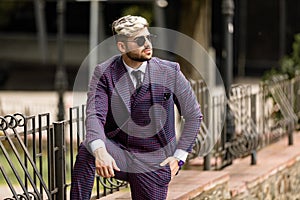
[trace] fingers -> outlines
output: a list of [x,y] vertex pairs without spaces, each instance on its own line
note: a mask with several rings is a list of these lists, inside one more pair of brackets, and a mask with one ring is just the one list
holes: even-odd
[[160,162],[160,166],[164,166],[168,164],[169,164],[171,171],[171,177],[173,178],[175,176],[179,169],[178,162],[178,160],[174,157],[169,157],[166,159],[161,163]]
[[177,173],[179,169],[178,162],[177,160],[174,160],[170,162],[171,175],[172,179]]
[[160,166],[164,166],[173,160],[173,157],[169,157],[166,159],[161,163],[160,162]]
[[115,176],[114,169],[115,167],[117,171],[121,171],[120,170],[116,165],[117,164],[112,163],[111,165],[103,165],[102,163],[102,165],[98,162],[96,160],[96,171],[99,176],[106,178],[114,177]]
[[179,168],[177,159],[172,159],[169,163],[169,164],[171,171],[171,177],[173,178],[176,174]]
[[96,171],[99,176],[106,178],[114,177],[115,176],[114,171],[111,167],[98,167],[100,168],[96,168]]
[[98,175],[107,178],[114,177],[115,175],[114,170],[119,171],[121,171],[120,170],[112,156],[107,152],[105,148],[98,148],[98,149],[94,151],[95,161],[96,171]]
[[112,165],[114,170],[120,171],[120,169],[117,165],[115,161],[113,161]]

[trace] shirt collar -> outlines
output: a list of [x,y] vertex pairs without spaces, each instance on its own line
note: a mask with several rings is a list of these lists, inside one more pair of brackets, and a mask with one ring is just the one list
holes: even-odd
[[145,74],[147,65],[147,61],[144,61],[139,68],[135,69],[132,68],[125,63],[123,59],[123,62],[129,74],[131,74],[132,71],[136,71],[139,70],[143,72],[143,74]]

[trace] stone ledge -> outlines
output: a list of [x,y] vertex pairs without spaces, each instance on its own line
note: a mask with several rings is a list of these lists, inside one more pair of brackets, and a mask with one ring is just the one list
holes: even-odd
[[[182,170],[171,182],[169,186],[169,190],[167,200],[186,200],[195,198],[203,193],[207,192],[207,191],[211,190],[219,185],[224,185],[227,190],[229,177],[228,173],[219,171],[206,171],[186,170]],[[130,195],[130,191],[125,189],[101,198],[98,200],[129,200],[131,199]]]
[[214,188],[215,188],[219,185],[223,185],[227,188],[229,177],[228,173],[221,171],[204,171],[186,170],[182,170],[178,176],[174,178],[170,184],[168,196],[167,200],[186,200],[195,198],[201,195],[202,194],[207,192]]

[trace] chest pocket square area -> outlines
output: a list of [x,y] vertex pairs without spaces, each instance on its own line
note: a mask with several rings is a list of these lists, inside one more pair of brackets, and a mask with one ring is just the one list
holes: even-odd
[[163,96],[164,101],[165,101],[169,100],[172,94],[170,93],[164,93],[164,98]]

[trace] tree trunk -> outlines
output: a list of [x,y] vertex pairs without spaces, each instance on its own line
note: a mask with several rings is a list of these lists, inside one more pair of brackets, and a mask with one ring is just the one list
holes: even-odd
[[[185,0],[181,0],[181,11],[179,31],[187,35],[197,41],[207,52],[211,44],[211,0],[191,0],[187,1]],[[188,78],[197,79],[201,78],[198,73],[194,70],[194,68],[187,60],[183,58],[179,58],[179,61],[182,67],[183,72]],[[193,55],[193,52],[190,53]]]

